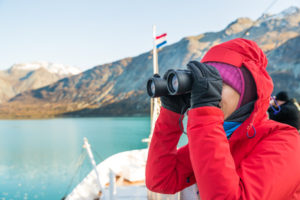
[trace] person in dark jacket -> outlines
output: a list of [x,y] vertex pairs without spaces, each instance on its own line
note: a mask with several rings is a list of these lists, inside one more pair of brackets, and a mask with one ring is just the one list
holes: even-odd
[[294,127],[298,130],[300,129],[300,113],[298,109],[289,97],[287,92],[285,91],[280,91],[275,97],[275,101],[271,101],[271,106],[268,110],[269,116],[270,119],[293,126]]

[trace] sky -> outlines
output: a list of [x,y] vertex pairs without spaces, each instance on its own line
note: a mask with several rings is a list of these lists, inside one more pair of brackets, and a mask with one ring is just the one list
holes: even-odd
[[111,62],[127,57],[136,56],[152,49],[152,27],[154,23],[157,27],[157,34],[167,33],[168,45],[177,42],[184,37],[201,34],[205,32],[222,30],[230,23],[239,17],[248,17],[255,21],[266,9],[268,13],[278,13],[291,6],[300,7],[300,0],[178,0],[63,0],[0,0],[0,70],[8,69],[12,64],[36,61],[45,61],[69,65],[85,70],[94,66]]

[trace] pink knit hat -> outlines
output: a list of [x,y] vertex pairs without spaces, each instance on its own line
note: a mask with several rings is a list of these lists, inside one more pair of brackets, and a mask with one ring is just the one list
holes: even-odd
[[[216,68],[219,72],[223,80],[223,82],[230,86],[234,89],[240,94],[240,98],[238,104],[237,109],[241,106],[245,105],[247,103],[256,99],[256,86],[254,81],[249,71],[245,68],[244,67],[240,68],[228,64],[217,62],[207,62],[206,64],[210,65]],[[245,95],[245,93],[245,85],[247,85],[247,90]]]

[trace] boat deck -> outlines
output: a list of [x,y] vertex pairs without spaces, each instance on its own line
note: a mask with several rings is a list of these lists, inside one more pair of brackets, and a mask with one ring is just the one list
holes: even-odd
[[[146,185],[135,185],[131,186],[117,186],[116,190],[116,194],[115,199],[118,200],[147,200],[147,190],[145,186]],[[109,192],[106,188],[104,195],[108,197],[109,197]]]

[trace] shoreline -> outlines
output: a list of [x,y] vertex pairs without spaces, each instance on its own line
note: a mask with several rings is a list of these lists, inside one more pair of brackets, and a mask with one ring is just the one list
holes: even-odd
[[27,116],[1,116],[0,114],[0,120],[38,120],[57,119],[69,119],[88,118],[126,118],[145,117],[149,117],[149,114],[135,114],[131,115],[74,115],[62,116],[58,115],[44,116],[35,115]]

